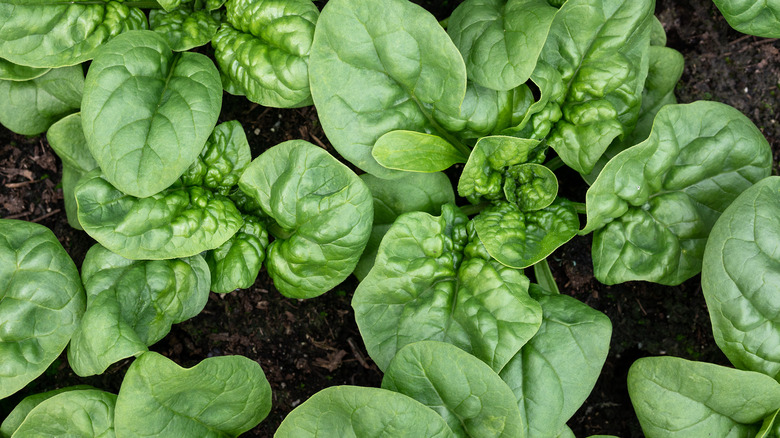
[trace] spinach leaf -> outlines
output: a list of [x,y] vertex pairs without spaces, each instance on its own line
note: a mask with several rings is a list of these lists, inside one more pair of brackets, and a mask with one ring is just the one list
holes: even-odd
[[644,432],[649,438],[661,437],[719,436],[754,437],[759,427],[757,423],[780,408],[780,385],[770,377],[759,373],[739,370],[702,362],[694,362],[672,357],[650,357],[640,359],[633,364],[628,375],[628,391]]
[[469,0],[460,4],[453,12],[448,21],[447,32],[462,54],[465,61],[469,79],[482,86],[496,90],[509,90],[517,87],[529,80],[545,41],[557,8],[550,5],[547,0]]
[[250,100],[265,106],[290,108],[311,105],[312,101],[309,86],[308,60],[319,12],[316,6],[309,0],[229,0],[227,4],[226,23],[222,25],[212,43],[215,50],[215,56],[228,92],[244,95]]
[[190,3],[186,3],[175,10],[169,11],[154,9],[149,12],[149,21],[150,29],[162,35],[173,51],[184,51],[207,44],[212,41],[221,23],[221,13],[197,9]]
[[185,186],[200,186],[225,195],[229,195],[233,188],[238,182],[239,178],[251,161],[251,151],[243,128],[237,120],[223,122],[215,127],[200,154],[181,176],[181,184]]
[[64,116],[76,112],[81,104],[82,92],[84,85],[84,75],[81,65],[53,69],[42,75],[27,81],[0,80],[0,99],[3,103],[0,107],[0,123],[12,131],[25,135],[36,135],[45,131],[55,122]]
[[338,437],[356,437],[381,436],[389,431],[396,436],[442,438],[452,438],[456,436],[449,428],[444,420],[433,410],[405,395],[384,389],[347,386],[333,386],[318,392],[287,415],[274,435],[278,438]]
[[457,163],[465,163],[468,157],[454,146],[439,136],[410,131],[396,130],[382,135],[376,142],[372,151],[373,158],[385,168],[415,172],[436,172],[445,170]]
[[732,28],[743,33],[769,38],[780,38],[780,3],[776,0],[757,1],[743,0],[712,0]]
[[512,392],[506,384],[487,364],[461,349],[447,343],[435,341],[422,341],[406,345],[400,349],[389,365],[382,381],[383,388],[404,394],[424,404],[442,416],[456,436],[473,437],[511,437],[524,436],[518,432],[524,429],[524,423]]
[[21,81],[26,81],[34,79],[50,71],[50,68],[38,68],[18,65],[4,59],[0,58],[0,80]]
[[752,184],[769,175],[772,160],[770,147],[759,130],[740,112],[724,104],[703,101],[685,105],[667,105],[658,112],[649,139],[619,154],[608,163],[586,194],[588,222],[582,233],[594,231],[593,252],[594,274],[599,281],[609,284],[632,280],[647,280],[669,285],[678,284],[700,272],[705,242],[714,222],[737,195]]
[[376,1],[372,0],[332,0],[324,7],[315,30],[310,60],[311,93],[323,127],[332,144],[341,155],[361,169],[382,178],[400,177],[399,172],[386,169],[377,163],[372,154],[372,149],[379,138],[390,131],[403,130],[439,135],[449,142],[454,142],[433,118],[435,111],[457,118],[466,92],[466,68],[458,50],[433,16],[422,8],[405,0]]
[[54,2],[46,0],[1,0],[0,5],[0,15],[5,18],[0,24],[0,52],[3,58],[20,65],[48,68],[76,65],[93,58],[95,52],[110,39],[124,31],[148,28],[146,16],[140,9],[128,6],[118,1],[99,0],[87,2]]
[[134,361],[126,373],[116,401],[115,425],[118,438],[145,436],[164,436],[235,437],[259,424],[268,414],[271,408],[271,389],[261,367],[253,360],[240,356],[226,356],[207,358],[191,368],[181,368],[172,361],[154,352],[146,352]]
[[34,223],[0,218],[0,322],[0,355],[3,359],[0,368],[0,400],[21,389],[44,371],[63,351],[77,327],[85,309],[85,298],[79,275],[75,265],[52,232],[45,227]]
[[267,231],[264,223],[256,217],[249,215],[244,215],[244,223],[237,233],[221,246],[208,252],[205,257],[211,272],[211,290],[217,293],[227,293],[239,289],[250,287],[256,280],[264,260],[269,241]]
[[761,372],[776,379],[780,378],[780,319],[776,317],[780,256],[778,252],[780,207],[780,177],[775,176],[764,179],[746,190],[725,210],[713,227],[704,254],[702,273],[702,288],[709,310],[715,340],[721,349],[737,368]]
[[76,385],[27,396],[19,402],[3,421],[0,425],[0,436],[6,438],[12,435],[30,412],[34,408],[42,402],[56,395],[69,391],[87,389],[95,389],[88,385]]
[[293,140],[274,146],[255,159],[244,172],[239,181],[239,188],[258,203],[264,213],[274,221],[268,228],[275,239],[268,247],[266,265],[277,289],[287,297],[308,298],[321,295],[343,281],[353,271],[368,240],[371,231],[373,208],[371,193],[363,182],[350,169],[320,148],[302,140]]
[[86,78],[82,109],[82,118],[84,133],[89,148],[107,180],[124,193],[141,198],[153,195],[170,186],[190,165],[202,150],[217,121],[221,105],[222,89],[216,66],[204,55],[188,52],[174,54],[161,35],[150,31],[134,31],[121,34],[103,47],[92,63]]
[[55,395],[42,401],[33,408],[14,432],[13,437],[48,436],[99,437],[111,438],[115,436],[114,422],[116,395],[96,389],[71,389]]
[[405,213],[397,219],[385,236],[380,245],[374,266],[356,290],[352,301],[357,323],[369,354],[381,369],[386,369],[398,350],[407,344],[424,340],[437,340],[451,343],[478,357],[498,372],[538,330],[542,318],[540,305],[527,294],[529,280],[520,271],[506,267],[490,259],[473,230],[467,231],[467,217],[449,203],[442,207],[442,215],[438,218],[422,212]]
[[79,327],[74,334],[68,349],[68,363],[79,376],[86,376],[103,373],[110,365],[124,358],[141,354],[151,345],[163,338],[170,330],[172,325],[196,316],[206,304],[211,280],[208,266],[200,255],[183,259],[148,261],[132,261],[115,254],[99,245],[95,245],[87,252],[82,269],[82,280],[87,293],[87,307]]

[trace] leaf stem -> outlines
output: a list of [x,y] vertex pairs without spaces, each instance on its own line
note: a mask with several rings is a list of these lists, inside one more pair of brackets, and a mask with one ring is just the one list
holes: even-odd
[[587,210],[586,205],[585,203],[576,202],[572,202],[575,208],[575,211],[579,214],[587,214]]
[[561,167],[565,164],[559,156],[557,156],[544,163],[544,166],[548,167],[552,171],[556,170]]
[[544,259],[533,265],[534,273],[537,284],[545,290],[555,294],[561,294],[553,276],[547,259]]
[[490,205],[487,201],[479,204],[472,204],[459,207],[462,212],[468,216],[476,215]]
[[277,239],[282,239],[287,240],[294,234],[284,229],[276,223],[274,222],[269,224],[267,228],[269,233]]

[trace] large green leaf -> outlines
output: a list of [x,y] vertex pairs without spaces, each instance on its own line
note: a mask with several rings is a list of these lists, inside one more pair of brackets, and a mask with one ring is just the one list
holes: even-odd
[[14,63],[28,66],[49,68],[76,65],[93,58],[96,51],[110,39],[120,33],[128,30],[148,28],[146,16],[140,9],[126,6],[123,2],[100,0],[85,2],[56,2],[48,0],[1,0],[0,5],[0,17],[5,17],[0,23],[0,56]]
[[202,150],[217,121],[221,105],[222,89],[217,69],[207,56],[195,53],[173,53],[161,35],[151,31],[133,31],[121,34],[102,48],[91,65],[86,78],[82,108],[82,123],[89,148],[108,181],[124,193],[139,197],[151,196],[170,186],[190,165]]
[[702,272],[702,288],[710,314],[715,340],[721,349],[737,368],[761,372],[780,380],[780,318],[777,313],[780,290],[780,187],[780,177],[775,176],[764,179],[745,191],[725,210],[714,226],[704,252]]
[[36,135],[45,131],[55,122],[64,116],[77,111],[81,104],[82,92],[84,85],[84,75],[81,65],[54,69],[42,75],[28,81],[20,81],[0,80],[0,99],[3,103],[0,107],[0,123],[12,131],[25,135]]
[[116,395],[96,389],[75,389],[62,392],[44,400],[38,404],[30,411],[11,437],[15,438],[30,437],[62,437],[85,438],[111,438],[115,437],[114,419]]
[[611,322],[605,315],[570,297],[563,295],[549,295],[531,294],[540,302],[543,312],[543,319],[539,331],[501,371],[500,375],[513,391],[527,427],[526,435],[530,437],[549,438],[557,437],[567,422],[586,400],[595,385],[607,356],[611,334]]
[[78,206],[78,221],[88,234],[108,249],[129,259],[166,259],[192,256],[220,246],[236,233],[243,224],[242,216],[230,199],[197,186],[184,187],[175,186],[147,198],[137,198],[123,193],[114,187],[96,169],[83,177],[75,189],[75,195]]
[[371,193],[359,177],[323,149],[301,140],[291,140],[273,147],[254,160],[242,175],[239,184],[240,189],[259,203],[264,213],[276,222],[268,227],[275,240],[268,246],[266,267],[278,290],[287,297],[308,298],[321,295],[343,281],[353,271],[368,240],[371,231],[373,208]]
[[19,390],[42,373],[62,352],[76,329],[85,307],[85,298],[79,275],[75,265],[52,232],[45,227],[34,223],[0,218],[0,322],[0,398],[4,398]]
[[420,402],[434,410],[446,420],[451,430],[459,437],[505,438],[525,436],[519,433],[525,426],[512,391],[488,365],[470,354],[450,344],[434,341],[422,341],[407,345],[399,350],[387,369],[382,382],[383,388],[402,393]]
[[640,359],[633,364],[628,374],[628,388],[632,403],[642,426],[643,431],[648,438],[673,437],[702,437],[711,436],[735,438],[753,438],[762,419],[774,413],[780,406],[780,384],[764,374],[739,370],[702,362],[694,362],[672,357],[650,357]]
[[154,437],[181,437],[185,436],[209,438],[235,437],[254,427],[267,416],[271,408],[271,389],[262,369],[257,362],[242,356],[223,356],[209,358],[190,368],[183,368],[161,355],[151,351],[140,356],[128,369],[117,397],[115,422],[117,438]]
[[713,1],[729,24],[735,29],[743,33],[769,38],[780,38],[780,1],[776,0],[764,0],[760,1],[748,0],[713,0]]
[[397,219],[380,244],[374,267],[356,289],[352,302],[357,323],[369,354],[381,369],[385,369],[400,348],[412,342],[430,340],[449,342],[478,357],[498,372],[536,332],[541,322],[541,307],[527,294],[529,280],[519,271],[490,260],[472,230],[470,243],[466,227],[467,218],[450,204],[442,206],[442,215],[438,218],[422,212],[406,213]]
[[772,156],[768,143],[750,120],[735,109],[721,103],[701,101],[685,105],[666,105],[658,112],[649,139],[619,154],[608,163],[588,191],[586,198],[588,222],[582,233],[595,231],[593,245],[594,274],[602,283],[611,284],[632,280],[645,280],[671,285],[678,284],[699,272],[706,239],[716,219],[738,194],[770,173]]
[[317,7],[309,0],[231,0],[227,2],[227,23],[223,24],[213,41],[215,56],[226,83],[226,90],[234,94],[243,94],[250,100],[265,106],[290,108],[312,105],[309,83],[308,59],[319,14]]
[[399,177],[399,173],[384,168],[375,161],[371,153],[375,143],[382,135],[395,130],[417,131],[439,135],[450,141],[446,132],[437,127],[431,116],[435,110],[457,117],[466,92],[466,69],[460,54],[444,30],[430,13],[406,0],[330,0],[323,10],[315,31],[310,60],[311,92],[324,130],[338,152],[358,167],[379,177]]
[[469,0],[464,2],[454,10],[447,24],[447,32],[462,54],[465,61],[469,79],[482,86],[497,90],[510,90],[526,82],[530,77],[545,41],[557,8],[551,6],[547,0]]
[[68,363],[77,375],[86,376],[103,373],[110,365],[124,358],[141,354],[151,345],[163,338],[170,330],[172,325],[196,316],[206,304],[211,280],[208,266],[200,255],[182,259],[147,261],[132,261],[113,253],[99,245],[95,245],[87,252],[82,269],[82,280],[87,293],[87,307],[79,328],[74,334],[68,349]]
[[440,438],[454,438],[455,436],[446,423],[436,412],[411,398],[395,392],[383,389],[349,386],[334,386],[318,392],[287,415],[274,435],[277,438],[355,438],[386,436]]
[[626,135],[633,128],[639,114],[643,87],[648,68],[648,51],[654,1],[650,0],[568,0],[556,14],[533,77],[543,94],[560,106],[562,117],[553,126],[547,141],[566,164],[581,173],[588,174],[614,138]]

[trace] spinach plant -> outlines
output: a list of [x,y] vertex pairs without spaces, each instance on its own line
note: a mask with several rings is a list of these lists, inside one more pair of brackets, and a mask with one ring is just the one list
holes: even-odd
[[780,38],[780,3],[776,0],[769,0],[761,2],[754,2],[742,0],[712,0],[727,21],[733,28],[743,33],[769,38]]

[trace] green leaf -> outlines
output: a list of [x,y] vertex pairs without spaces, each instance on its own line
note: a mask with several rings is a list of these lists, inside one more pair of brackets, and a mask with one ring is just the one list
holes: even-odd
[[550,95],[551,101],[559,105],[563,117],[553,125],[547,142],[568,166],[584,174],[588,174],[614,138],[626,135],[633,128],[639,114],[643,87],[648,68],[648,51],[654,1],[649,0],[568,0],[555,16],[533,77],[543,95]]
[[557,198],[549,207],[535,211],[522,211],[516,206],[507,202],[503,202],[485,209],[473,220],[478,236],[491,256],[504,265],[519,269],[530,266],[545,258],[555,250],[575,236],[579,230],[579,219],[572,203],[564,198]]
[[64,392],[76,390],[93,389],[90,385],[76,385],[27,396],[19,402],[0,425],[0,436],[5,438],[10,437],[24,420],[32,409],[42,402],[54,396]]
[[451,430],[458,436],[494,438],[523,436],[517,432],[524,429],[524,423],[511,390],[489,366],[477,358],[450,344],[434,341],[422,341],[407,345],[399,350],[387,369],[382,382],[383,388],[402,393],[422,403],[435,411],[444,418]]
[[76,65],[93,58],[96,51],[112,38],[124,31],[139,29],[144,29],[148,27],[145,14],[140,9],[127,6],[121,2],[115,1],[71,2],[72,3],[20,0],[2,0],[0,4],[0,16],[8,18],[0,22],[0,52],[4,58],[16,64],[42,68],[51,68]]
[[770,377],[759,373],[738,370],[708,363],[694,362],[672,357],[650,357],[640,359],[633,364],[628,374],[628,388],[631,399],[644,433],[650,438],[661,437],[680,437],[703,436],[754,437],[759,427],[756,423],[780,408],[780,385]]
[[173,53],[161,35],[151,31],[132,31],[118,36],[103,47],[91,65],[86,79],[82,104],[82,119],[84,132],[89,148],[108,181],[124,193],[139,197],[151,196],[170,186],[190,165],[202,150],[217,121],[221,106],[222,90],[217,70],[209,58],[197,53]]
[[466,92],[466,69],[460,54],[444,30],[430,13],[406,0],[392,0],[379,2],[372,0],[332,0],[324,7],[315,31],[310,60],[311,93],[324,129],[338,153],[361,169],[382,178],[400,177],[399,172],[386,169],[377,163],[370,152],[381,135],[396,130],[417,131],[441,136],[452,143],[443,129],[438,129],[432,114],[437,111],[457,117]]
[[59,437],[108,438],[114,437],[114,420],[116,395],[96,389],[80,389],[66,391],[53,396],[41,402],[30,411],[14,433],[12,437]]
[[558,180],[554,173],[548,168],[542,165],[533,163],[525,163],[509,167],[506,171],[504,185],[504,194],[507,201],[516,205],[523,211],[534,211],[543,209],[551,205],[557,196],[558,190]]
[[175,10],[180,7],[181,3],[182,0],[156,0],[161,7],[162,7],[164,11],[171,11]]
[[350,169],[322,149],[302,140],[291,140],[272,147],[254,160],[242,175],[239,184],[240,189],[259,203],[264,213],[276,222],[269,225],[269,231],[277,238],[268,246],[266,267],[278,290],[286,296],[294,298],[310,298],[326,292],[340,283],[353,271],[368,240],[372,226],[373,206],[370,190]]
[[465,59],[469,79],[482,86],[496,90],[510,90],[526,82],[530,77],[546,39],[557,8],[550,5],[547,0],[470,0],[464,2],[454,10],[447,24],[447,31]]
[[53,69],[42,75],[28,81],[12,81],[0,80],[0,100],[4,103],[0,107],[0,122],[9,129],[19,134],[28,135],[36,135],[45,131],[55,122],[64,116],[77,111],[81,104],[84,76],[81,65],[69,67]]
[[406,212],[420,211],[439,216],[442,205],[455,202],[455,197],[449,177],[442,173],[409,173],[398,179],[392,180],[392,183],[369,174],[359,175],[372,193],[374,210],[373,226],[369,240],[353,273],[360,281],[367,275],[374,263],[378,248],[383,237],[397,217]]
[[568,296],[562,295],[531,295],[540,302],[543,312],[543,319],[539,331],[501,371],[500,375],[513,391],[527,425],[526,436],[556,438],[567,422],[586,400],[596,383],[608,353],[612,329],[610,321],[605,315]]
[[407,396],[379,388],[348,386],[333,386],[318,392],[286,416],[274,436],[278,438],[352,438],[382,436],[389,433],[395,436],[442,438],[454,438],[455,436],[446,423],[436,412]]
[[4,59],[0,58],[0,80],[21,81],[26,81],[34,79],[41,76],[51,70],[49,68],[38,68],[18,65]]
[[215,50],[215,57],[225,80],[230,86],[224,87],[229,93],[246,95],[249,100],[265,106],[286,108],[307,106],[312,104],[309,86],[308,59],[319,14],[317,7],[309,0],[232,0],[227,3],[227,23],[222,25],[212,43]]
[[731,27],[742,33],[768,38],[780,38],[780,3],[776,0],[757,1],[743,0],[712,0],[723,15]]
[[130,259],[146,259],[153,260],[188,257],[219,247],[237,232],[243,223],[242,215],[228,198],[199,187],[173,187],[146,198],[138,198],[124,194],[111,185],[96,169],[83,177],[75,189],[75,195],[78,206],[78,220],[88,234],[111,251]]
[[187,4],[171,11],[166,11],[154,9],[149,12],[149,19],[150,29],[162,35],[166,40],[173,51],[184,51],[207,44],[214,38],[220,25],[221,14],[217,12],[210,12],[203,10],[195,10],[191,4]]
[[226,195],[237,183],[242,173],[251,161],[251,151],[244,130],[238,121],[233,120],[217,125],[209,137],[200,154],[181,177],[181,183],[186,186],[201,186]]
[[244,224],[237,233],[221,246],[207,253],[206,258],[211,274],[211,290],[217,293],[227,293],[239,289],[249,288],[256,280],[265,258],[265,251],[269,242],[268,235],[265,225],[258,219],[252,216],[244,216]]
[[203,309],[207,301],[211,280],[208,266],[200,255],[182,259],[147,261],[132,261],[115,254],[99,245],[95,245],[87,252],[82,269],[82,278],[87,294],[87,307],[79,328],[74,334],[68,349],[68,362],[75,373],[83,377],[102,373],[112,364],[122,359],[141,354],[151,345],[163,338],[170,330],[172,325],[194,317]]
[[268,414],[271,408],[271,389],[262,369],[257,362],[242,356],[225,356],[208,358],[191,368],[182,368],[170,360],[154,352],[147,352],[142,355],[130,366],[120,388],[116,404],[116,426],[117,438],[148,436],[196,436],[206,438],[235,437],[259,424]]
[[384,168],[415,172],[436,172],[445,170],[457,163],[465,163],[468,157],[454,146],[439,136],[410,131],[395,130],[382,135],[376,142],[372,151],[373,158]]
[[42,373],[62,352],[76,329],[85,307],[85,298],[79,275],[75,265],[52,232],[44,226],[29,222],[0,219],[0,322],[0,355],[3,359],[0,365],[0,399],[15,393]]
[[449,342],[476,356],[499,371],[536,332],[541,322],[541,307],[528,294],[528,280],[521,272],[482,258],[484,254],[475,247],[479,241],[469,243],[466,227],[467,218],[450,204],[442,207],[442,216],[436,217],[420,212],[406,213],[397,219],[380,244],[374,267],[356,289],[352,302],[357,323],[369,354],[381,369],[385,369],[400,348],[412,342],[430,340]]
[[774,176],[762,180],[746,190],[726,209],[713,227],[704,252],[702,272],[702,288],[710,314],[715,341],[724,353],[737,368],[764,373],[776,379],[780,379],[780,319],[775,315],[778,304],[777,297],[780,292],[780,254],[777,249],[780,237],[780,177]]
[[701,101],[685,105],[667,105],[658,112],[649,139],[619,154],[606,165],[586,195],[588,222],[581,234],[594,231],[593,252],[594,274],[602,283],[611,284],[632,280],[644,280],[670,285],[679,284],[699,272],[706,239],[716,219],[738,194],[755,182],[769,175],[772,158],[768,143],[749,119],[735,109],[721,103]]

